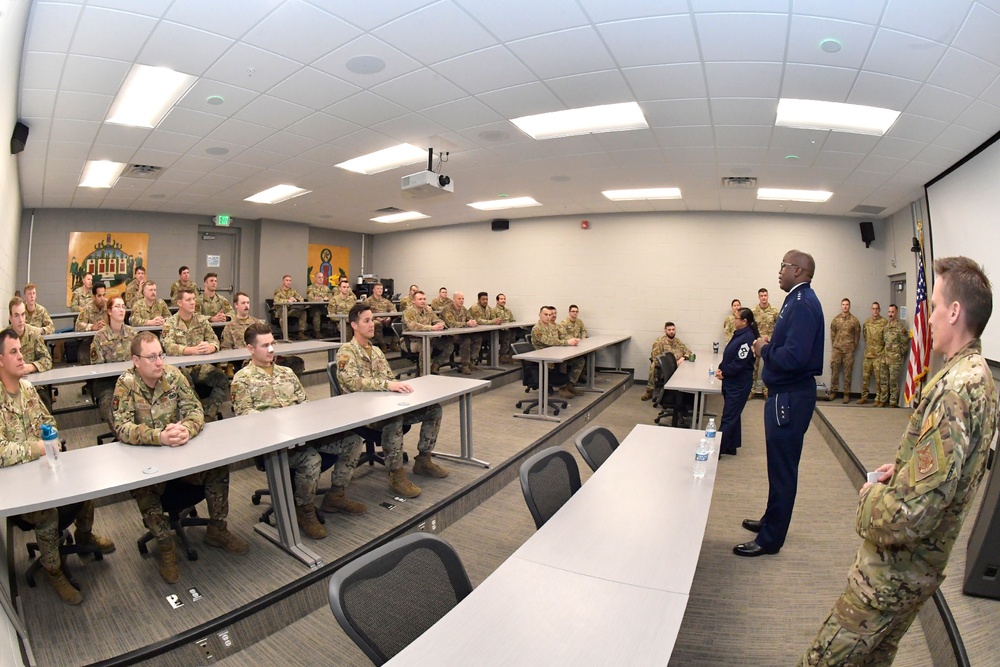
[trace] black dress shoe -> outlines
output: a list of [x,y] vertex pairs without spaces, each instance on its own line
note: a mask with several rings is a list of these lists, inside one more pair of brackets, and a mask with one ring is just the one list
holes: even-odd
[[745,519],[742,523],[742,527],[747,530],[755,533],[759,533],[762,528],[762,524],[760,520]]
[[753,541],[733,546],[733,551],[736,555],[744,557],[755,557],[765,555],[769,555],[778,553],[778,550],[771,550],[763,548],[754,541]]
[[726,455],[736,456],[737,454],[737,449],[733,448],[734,449],[721,449],[720,452],[721,454]]

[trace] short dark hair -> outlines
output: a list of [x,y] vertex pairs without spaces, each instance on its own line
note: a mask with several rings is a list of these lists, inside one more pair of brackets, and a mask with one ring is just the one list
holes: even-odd
[[95,284],[94,285],[92,290],[94,295],[96,297],[98,289],[103,290],[106,292],[107,287],[106,286],[103,282],[99,282]]
[[10,315],[14,306],[20,305],[24,303],[20,296],[15,296],[10,299],[8,306],[8,315]]
[[888,307],[889,308],[896,308],[898,311],[898,307],[897,304],[893,303],[890,303]]
[[758,291],[758,295],[768,293],[768,291],[767,289],[762,287]]
[[845,297],[841,300],[841,304],[842,303],[845,301],[850,305],[851,302],[849,298]]
[[187,294],[191,294],[192,296],[196,296],[194,290],[190,288],[186,287],[181,287],[183,288],[178,289],[175,294],[175,298],[179,301],[183,295]]
[[731,306],[737,303],[742,303],[740,299],[736,298],[734,298],[731,302]]
[[244,340],[247,345],[254,345],[259,335],[273,334],[269,324],[261,322],[254,322],[247,327],[244,332]]
[[214,272],[210,272],[206,273],[203,279],[203,282],[207,281],[209,278],[213,277],[218,278],[218,274]]
[[676,327],[675,323],[671,321],[667,321],[664,325],[664,328],[672,327]]
[[500,297],[502,296],[506,297],[504,293],[498,293],[495,298],[496,301],[499,301]]
[[142,289],[144,293],[145,288],[149,286],[156,286],[156,282],[151,280],[150,280],[143,283]]
[[134,275],[140,271],[146,272],[146,268],[140,265],[134,268],[134,272],[133,273]]
[[143,343],[155,342],[159,343],[159,339],[152,331],[138,331],[132,341],[130,350],[132,356],[139,356],[141,352]]
[[178,270],[178,276],[182,273],[187,270],[189,271],[189,267],[185,265],[182,265]]
[[250,299],[249,295],[244,292],[240,291],[236,293],[235,292],[233,299],[233,304],[235,305],[238,301],[240,296],[245,296],[248,300]]
[[371,307],[364,302],[360,302],[351,307],[348,316],[348,322],[352,324],[358,323],[363,312],[367,311],[371,311]]
[[422,292],[424,291],[418,289],[414,294],[414,296],[423,294],[424,295],[426,296],[425,292]]
[[482,291],[477,294],[477,300],[478,300],[485,296],[486,297],[488,298],[488,293],[484,291]]
[[291,278],[291,275],[289,274],[285,274],[282,276],[282,280],[284,280],[286,278]]
[[380,282],[377,282],[372,285],[372,289],[374,289],[374,287],[383,287],[384,289],[384,285]]
[[881,307],[879,303],[880,302],[875,301],[870,305],[875,306],[879,306],[880,309]]
[[575,308],[579,311],[579,307],[575,304],[571,304],[568,309],[569,310],[571,310]]
[[0,331],[0,354],[5,352],[6,341],[9,339],[19,340],[19,337],[12,327],[8,327]]
[[935,259],[934,268],[935,274],[946,281],[945,295],[948,301],[958,301],[967,315],[968,326],[976,338],[981,336],[992,314],[992,287],[982,267],[970,258],[962,256]]

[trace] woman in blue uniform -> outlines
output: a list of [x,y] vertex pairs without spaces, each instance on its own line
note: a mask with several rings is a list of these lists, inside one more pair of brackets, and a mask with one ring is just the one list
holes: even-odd
[[722,391],[724,398],[724,406],[720,428],[722,436],[720,454],[736,455],[742,439],[742,431],[741,416],[749,395],[753,378],[754,361],[753,342],[759,335],[752,310],[748,308],[740,308],[734,319],[735,333],[725,348],[722,360],[716,372],[716,377],[722,380]]

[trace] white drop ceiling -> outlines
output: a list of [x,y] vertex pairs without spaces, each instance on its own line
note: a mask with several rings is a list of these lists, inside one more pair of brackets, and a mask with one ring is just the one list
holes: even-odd
[[[1000,0],[211,0],[34,0],[24,46],[18,115],[31,128],[26,150],[17,158],[25,208],[103,208],[290,220],[321,227],[375,233],[488,219],[649,211],[760,211],[884,218],[922,194],[922,186],[1000,130]],[[173,68],[200,78],[157,127],[151,130],[108,125],[102,121],[133,63]],[[887,107],[903,113],[884,137],[773,127],[779,96]],[[568,108],[638,101],[651,127],[643,130],[533,141],[506,119]],[[336,163],[403,142],[451,153],[441,170],[455,182],[455,194],[413,201],[401,194],[400,177],[426,168],[419,164],[367,177],[333,167]],[[162,167],[157,180],[123,178],[109,191],[77,187],[86,160],[109,160]],[[830,191],[835,195],[824,204],[756,201],[754,190],[723,190],[720,181],[725,176],[754,176],[760,186]],[[683,200],[609,202],[601,190],[679,186]],[[313,191],[309,194],[274,206],[244,202],[245,197],[283,182]],[[543,206],[482,215],[466,204],[504,196],[532,196]],[[368,221],[385,207],[421,211],[428,219],[391,226]],[[354,73],[346,65],[360,55],[383,60],[384,68],[374,74]],[[819,47],[826,38],[840,41],[841,51],[830,53]],[[877,215],[851,213],[859,205],[883,210]]]

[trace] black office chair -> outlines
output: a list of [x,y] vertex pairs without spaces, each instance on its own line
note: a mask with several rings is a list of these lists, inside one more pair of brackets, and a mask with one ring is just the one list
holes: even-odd
[[413,352],[408,349],[410,345],[415,339],[403,336],[404,327],[403,323],[394,321],[390,324],[393,331],[399,339],[399,351],[402,359],[413,363],[413,368],[400,371],[399,375],[419,375],[419,352]]
[[409,645],[472,592],[472,585],[458,555],[446,541],[436,535],[417,532],[392,541],[357,558],[334,573],[329,582],[329,597],[332,613],[345,632],[376,666],[382,665]]
[[[68,529],[78,516],[83,506],[83,502],[66,505],[58,508],[59,549],[61,560],[65,561],[66,556],[74,554],[83,555],[92,554],[97,561],[103,560],[103,554],[98,547],[94,546],[76,544]],[[33,559],[25,573],[25,577],[29,587],[34,588],[37,582],[35,576],[42,568],[40,557],[35,557],[39,550],[37,542],[32,541],[25,544],[30,559]],[[21,515],[9,516],[9,524],[17,527],[24,532],[34,531],[35,526],[27,521]],[[79,591],[81,585],[64,569],[64,574],[70,582]]]
[[[365,450],[360,456],[357,463],[358,467],[367,462],[370,467],[376,464],[385,465],[384,455],[376,451],[377,446],[380,450],[382,446],[382,431],[365,426],[361,426],[351,430],[364,440]],[[336,371],[336,360],[327,364],[327,374],[331,389],[331,396],[338,396],[342,393]],[[411,425],[403,424],[403,436],[411,430]],[[408,454],[404,450],[403,455],[404,464],[409,461]]]
[[667,389],[666,384],[677,369],[677,361],[673,354],[669,353],[657,356],[663,378],[663,383],[653,404],[661,410],[653,421],[658,425],[666,425],[660,422],[670,416],[671,426],[676,427],[683,425],[692,416],[694,405],[694,399],[693,395],[683,392]]
[[[552,409],[554,415],[559,415],[560,409],[568,407],[568,401],[552,397],[553,384],[560,385],[565,384],[569,379],[564,373],[552,368],[549,373],[549,396],[547,401],[548,407]],[[538,364],[534,362],[522,361],[522,384],[525,388],[525,393],[531,393],[539,390],[539,381]],[[523,409],[523,414],[527,414],[539,404],[540,398],[520,399],[515,405],[516,409]],[[535,349],[530,343],[523,341],[516,341],[510,346],[514,355],[523,354]]]
[[613,454],[619,443],[617,439],[609,429],[601,426],[593,426],[578,435],[575,439],[575,445],[580,454],[592,471],[596,471],[605,460]]
[[521,465],[519,472],[520,483],[526,503],[536,524],[536,528],[541,528],[570,498],[581,486],[579,471],[576,461],[570,453],[558,447],[551,447],[532,456]]
[[[209,519],[197,516],[196,505],[205,499],[205,490],[203,485],[190,484],[178,479],[167,481],[164,492],[161,497],[161,506],[168,517],[170,525],[186,554],[188,560],[194,561],[198,559],[198,552],[192,547],[186,532],[186,528],[197,526],[209,526]],[[143,555],[148,555],[148,543],[154,539],[153,534],[148,531],[136,541],[139,552]]]
[[[334,465],[338,459],[337,455],[324,452],[319,452],[321,459],[321,474],[326,471]],[[254,506],[260,505],[261,501],[264,496],[271,496],[271,492],[269,488],[260,488],[255,490],[251,497],[251,501]],[[264,510],[258,518],[258,522],[272,525],[270,519],[274,512],[273,505]],[[255,466],[262,472],[266,471],[265,460],[263,456],[254,457]],[[318,487],[315,492],[316,495],[320,495],[325,494],[330,491],[330,487]],[[316,516],[320,524],[325,524],[325,519],[322,512],[316,512]],[[290,469],[290,480],[293,487],[296,473],[296,469]]]

